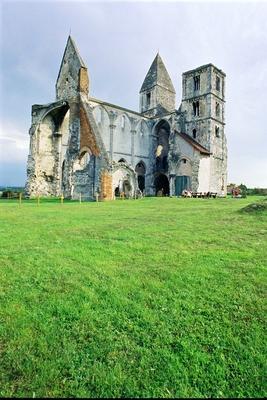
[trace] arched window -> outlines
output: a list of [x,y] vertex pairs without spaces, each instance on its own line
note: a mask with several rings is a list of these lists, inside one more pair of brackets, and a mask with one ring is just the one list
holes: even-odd
[[125,115],[122,115],[121,120],[121,128],[124,129],[125,127]]
[[197,133],[196,134],[196,129],[193,129],[192,134],[193,138],[196,139]]
[[136,165],[135,170],[136,173],[141,175],[145,175],[146,171],[146,167],[143,161],[141,161]]
[[195,76],[194,79],[194,91],[196,91],[200,90],[200,76],[198,75],[199,76]]
[[90,156],[89,152],[85,151],[87,152],[85,152],[81,154],[79,162],[80,164],[81,169],[83,169],[89,164],[90,160]]
[[144,135],[145,126],[144,125],[144,121],[142,120],[140,124],[140,136],[143,137]]
[[146,107],[147,109],[150,108],[151,98],[151,93],[149,92],[147,93],[146,94]]
[[216,77],[216,90],[219,91],[220,91],[220,79],[217,75]]
[[195,101],[197,102],[193,102],[193,114],[194,116],[198,116],[200,115],[199,110],[199,101]]
[[145,179],[146,167],[143,161],[141,161],[136,165],[135,170],[136,174],[137,173],[138,186],[141,191],[144,192],[145,186]]
[[220,104],[218,103],[216,103],[216,116],[219,117],[220,115]]
[[100,124],[101,124],[102,120],[102,110],[101,108],[97,108],[96,115],[97,123]]
[[220,137],[220,130],[218,126],[215,126],[215,135],[216,137]]

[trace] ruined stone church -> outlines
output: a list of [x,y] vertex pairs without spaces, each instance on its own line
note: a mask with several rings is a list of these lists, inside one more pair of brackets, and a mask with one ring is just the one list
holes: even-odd
[[103,200],[111,200],[122,194],[130,198],[142,193],[146,195],[156,195],[160,193],[167,196],[179,196],[185,188],[197,192],[215,192],[219,195],[226,195],[227,173],[227,149],[224,129],[225,87],[225,73],[212,64],[207,64],[183,73],[182,78],[182,101],[177,109],[175,105],[175,89],[161,57],[157,54],[148,71],[140,90],[140,105],[139,112],[127,109],[90,96],[88,71],[71,36],[68,37],[56,84],[56,100],[50,104],[32,106],[32,124],[30,130],[30,150],[28,159],[26,191],[29,196],[58,196],[63,194],[65,198],[94,200],[98,196]]

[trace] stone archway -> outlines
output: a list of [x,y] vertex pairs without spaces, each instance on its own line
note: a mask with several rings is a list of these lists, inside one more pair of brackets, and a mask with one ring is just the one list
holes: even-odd
[[123,193],[124,193],[125,197],[128,198],[133,198],[136,192],[137,186],[136,174],[135,173],[133,169],[129,166],[127,164],[118,162],[118,163],[113,166],[112,181],[112,187],[113,197],[115,198],[119,196]]
[[155,134],[157,139],[155,153],[155,171],[159,173],[166,173],[168,170],[168,161],[169,145],[170,127],[169,123],[165,120],[160,120],[157,124],[154,129]]
[[169,196],[170,192],[169,180],[167,176],[165,174],[161,174],[156,175],[154,182],[155,190],[155,194],[161,196],[159,195],[165,196]]
[[138,187],[142,193],[144,192],[145,188],[145,179],[146,167],[143,161],[139,161],[135,168],[135,171],[137,175]]

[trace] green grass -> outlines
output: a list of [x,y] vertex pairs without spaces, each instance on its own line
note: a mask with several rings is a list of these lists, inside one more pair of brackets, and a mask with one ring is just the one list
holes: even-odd
[[24,202],[20,207],[16,201],[4,201],[0,203],[1,260],[0,325],[0,395],[11,397],[235,397],[263,397],[267,393],[265,384],[266,360],[265,324],[266,306],[264,295],[266,289],[267,231],[267,212],[246,214],[237,212],[256,198],[243,199],[209,199],[148,198],[134,201],[119,201],[103,203],[76,203],[42,202],[38,208],[34,201]]

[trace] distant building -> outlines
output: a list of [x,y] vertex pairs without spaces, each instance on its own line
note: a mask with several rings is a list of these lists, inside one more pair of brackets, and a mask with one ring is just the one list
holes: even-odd
[[97,191],[102,199],[112,199],[123,192],[127,198],[142,192],[150,196],[159,193],[165,195],[180,195],[185,188],[198,192],[215,192],[226,195],[227,169],[227,150],[224,130],[225,84],[225,74],[211,63],[183,73],[183,86],[182,101],[178,109],[175,108],[175,92],[171,79],[159,54],[155,58],[140,89],[140,110],[137,112],[90,97],[88,72],[73,40],[69,36],[56,83],[56,101],[47,105],[32,105],[32,124],[30,130],[30,153],[28,158],[26,191],[30,196],[39,195],[43,196],[64,194],[66,198],[77,199],[82,194],[83,198],[94,199]]

